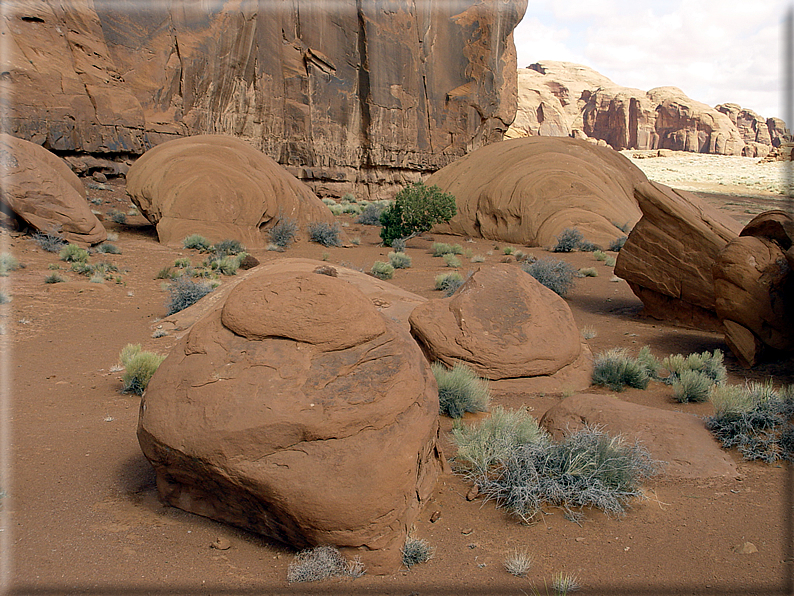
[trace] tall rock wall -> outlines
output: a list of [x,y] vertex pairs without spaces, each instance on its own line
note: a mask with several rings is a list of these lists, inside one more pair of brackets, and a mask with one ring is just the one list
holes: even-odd
[[518,103],[516,119],[506,135],[511,138],[534,135],[549,136],[571,136],[608,144],[615,149],[665,149],[733,155],[764,156],[786,140],[788,133],[782,120],[775,118],[765,119],[735,104],[721,104],[714,108],[691,99],[676,87],[661,87],[645,91],[621,86],[588,67],[573,63],[544,61],[518,71]]
[[526,9],[526,0],[497,1],[392,0],[388,2],[357,0],[210,0],[198,3],[187,0],[141,4],[132,0],[44,0],[20,5],[0,19],[0,28],[11,50],[0,80],[10,101],[7,131],[56,151],[136,155],[174,136],[213,133],[237,135],[286,166],[321,194],[339,194],[353,190],[365,195],[384,185],[417,179],[421,173],[436,170],[472,149],[501,139],[516,114],[516,57],[511,33]]

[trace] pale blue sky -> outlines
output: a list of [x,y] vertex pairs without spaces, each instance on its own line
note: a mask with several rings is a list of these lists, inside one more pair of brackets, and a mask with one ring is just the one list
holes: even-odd
[[647,90],[655,87],[672,85],[680,88],[691,98],[713,106],[719,103],[732,102],[753,110],[765,117],[783,117],[781,49],[785,12],[791,5],[791,0],[671,0],[664,2],[635,0],[530,0],[526,15],[515,31],[519,68],[544,59],[576,62],[591,67],[619,85]]

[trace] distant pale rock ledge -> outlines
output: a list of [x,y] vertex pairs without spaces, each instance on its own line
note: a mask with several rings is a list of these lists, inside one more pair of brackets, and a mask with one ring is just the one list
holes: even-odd
[[676,87],[659,87],[646,91],[620,86],[591,68],[575,63],[543,61],[518,70],[518,105],[516,118],[504,137],[511,138],[530,136],[569,136],[618,149],[666,149],[704,153],[765,157],[774,147],[778,147],[790,137],[784,122],[778,118],[765,118],[736,104],[727,103],[712,107],[691,99]]

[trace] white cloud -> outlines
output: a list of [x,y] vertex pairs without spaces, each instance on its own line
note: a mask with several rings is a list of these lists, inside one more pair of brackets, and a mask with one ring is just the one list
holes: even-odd
[[712,105],[725,102],[733,102],[754,110],[764,116],[782,116],[782,88],[781,45],[783,20],[791,0],[767,0],[763,3],[747,0],[673,0],[663,3],[646,0],[542,0],[530,3],[525,17],[515,34],[519,65],[524,66],[540,60],[558,60],[578,62],[592,68],[621,85],[643,89],[670,85],[679,87],[693,99]]

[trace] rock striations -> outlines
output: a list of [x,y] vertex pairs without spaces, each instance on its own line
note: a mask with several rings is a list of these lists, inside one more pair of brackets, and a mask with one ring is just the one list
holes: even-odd
[[147,4],[144,11],[134,1],[47,0],[17,6],[0,16],[0,30],[8,41],[0,88],[10,100],[9,133],[60,152],[134,154],[177,136],[220,133],[240,137],[278,161],[321,194],[338,195],[356,189],[363,195],[372,187],[418,179],[421,173],[438,169],[473,148],[499,140],[514,118],[516,101],[516,57],[511,33],[526,9],[526,0],[449,2],[394,1],[387,3],[344,0],[337,2],[252,0],[244,2],[198,3],[187,0]]

